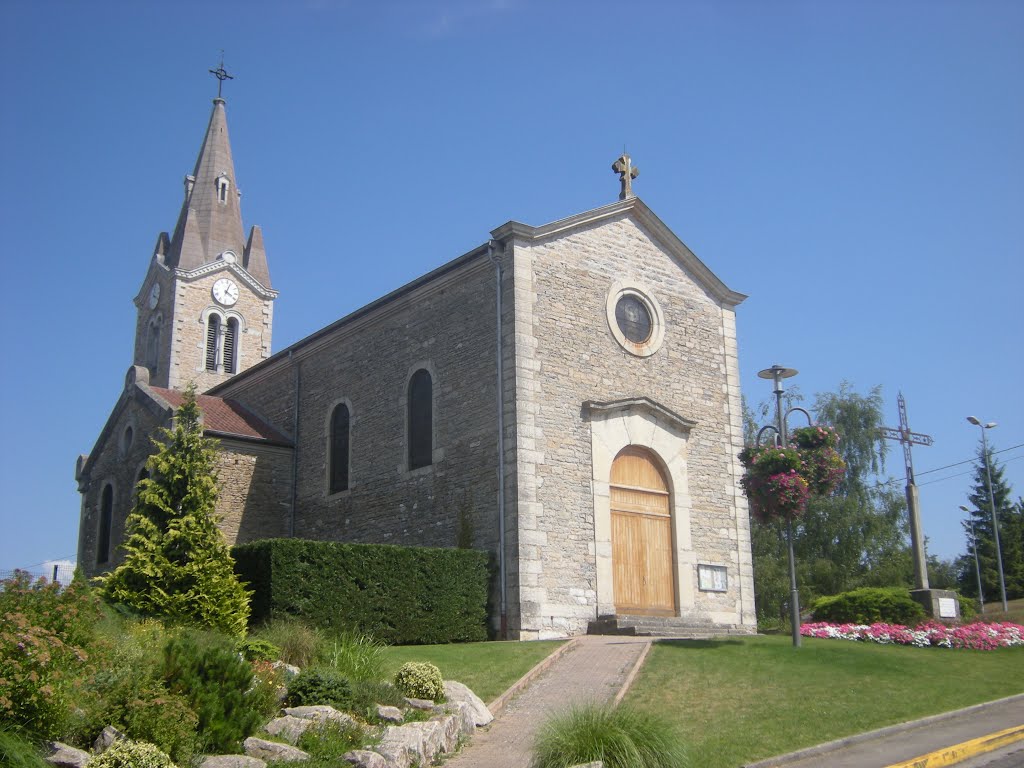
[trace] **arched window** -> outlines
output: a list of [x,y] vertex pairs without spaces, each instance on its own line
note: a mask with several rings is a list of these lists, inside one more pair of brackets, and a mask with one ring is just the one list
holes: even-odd
[[410,470],[432,465],[433,437],[432,408],[432,380],[429,372],[423,368],[415,372],[410,380],[408,391],[408,461]]
[[223,364],[225,373],[234,374],[237,369],[237,340],[239,324],[237,318],[231,318],[226,322],[223,346]]
[[101,496],[99,530],[96,560],[97,564],[106,564],[110,558],[110,551],[113,501],[113,487],[109,483],[104,486]]
[[350,417],[350,412],[346,404],[340,403],[334,409],[331,420],[329,453],[330,459],[330,468],[329,491],[332,494],[347,490],[349,486]]
[[211,314],[208,319],[206,339],[205,368],[208,371],[216,371],[218,364],[218,347],[220,338],[220,319],[219,315]]

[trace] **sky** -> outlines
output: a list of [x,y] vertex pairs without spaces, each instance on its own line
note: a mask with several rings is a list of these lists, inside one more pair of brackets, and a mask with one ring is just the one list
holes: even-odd
[[[120,393],[132,356],[136,296],[159,232],[172,231],[210,113],[220,55],[232,76],[224,91],[245,227],[261,225],[275,289],[274,348],[279,349],[487,240],[490,230],[512,219],[536,226],[615,201],[620,184],[609,166],[626,147],[640,171],[633,190],[730,288],[750,296],[737,309],[742,391],[752,406],[772,395],[756,372],[777,363],[800,371],[792,380],[808,402],[846,381],[860,394],[881,386],[888,425],[897,426],[897,393],[906,397],[910,428],[935,440],[914,452],[928,552],[949,559],[967,550],[960,524],[981,432],[965,416],[999,423],[987,433],[1016,496],[1024,495],[1024,302],[1024,3],[1001,0],[849,2],[544,2],[537,0],[206,2],[2,0],[0,4],[0,149],[5,180],[0,186],[2,405],[8,427],[0,451],[0,571],[75,559],[80,502],[74,478],[75,459],[90,451]],[[902,451],[893,443],[885,474],[903,487]]]

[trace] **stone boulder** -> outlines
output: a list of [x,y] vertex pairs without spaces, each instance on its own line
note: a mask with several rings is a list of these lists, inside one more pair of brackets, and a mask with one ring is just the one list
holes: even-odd
[[126,738],[126,735],[115,728],[109,725],[104,728],[95,741],[93,745],[93,752],[96,754],[101,754],[107,750],[115,742]]
[[483,701],[464,684],[451,680],[444,680],[445,695],[449,703],[459,702],[468,704],[471,708],[474,724],[477,728],[487,725],[493,721],[493,716]]
[[315,721],[326,721],[335,722],[350,726],[355,724],[355,720],[347,714],[341,712],[330,706],[324,705],[316,705],[314,706],[306,706],[286,708],[282,710],[286,716]]
[[268,762],[295,762],[308,760],[310,755],[296,747],[253,737],[249,737],[242,743],[246,756],[258,758]]
[[362,750],[354,750],[344,754],[341,759],[347,764],[356,768],[392,768],[388,761],[380,754],[374,751]]
[[376,712],[377,716],[381,721],[399,724],[404,721],[404,716],[399,708],[391,706],[387,706],[378,704],[376,707]]
[[84,768],[92,756],[89,752],[69,746],[60,742],[49,742],[48,747],[50,753],[45,757],[46,762],[58,768]]
[[420,729],[412,727],[413,723],[400,726],[391,726],[386,729],[380,741],[374,749],[388,761],[389,768],[410,768],[414,766],[428,765],[430,761],[425,755],[423,733]]
[[199,764],[199,768],[266,768],[266,762],[260,758],[244,755],[219,755],[205,756]]
[[[455,751],[463,734],[463,721],[459,714],[440,714],[431,718],[431,722],[435,722],[439,725],[442,736],[442,752],[449,753]],[[470,728],[474,727],[470,722]]]
[[404,699],[406,705],[410,708],[428,711],[434,709],[435,703],[431,700],[406,697]]
[[282,739],[295,746],[304,732],[317,721],[311,718],[302,718],[288,715],[271,720],[264,726],[264,730],[271,735]]

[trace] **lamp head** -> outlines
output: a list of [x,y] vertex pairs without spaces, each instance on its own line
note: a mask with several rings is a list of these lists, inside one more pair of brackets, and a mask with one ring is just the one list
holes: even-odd
[[981,423],[976,417],[972,416],[968,416],[967,419],[970,423],[977,426],[981,426]]
[[963,512],[970,513],[971,511],[970,509],[963,505],[958,506]]

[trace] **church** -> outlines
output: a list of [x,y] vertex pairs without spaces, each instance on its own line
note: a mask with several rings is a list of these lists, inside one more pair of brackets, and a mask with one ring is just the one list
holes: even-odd
[[511,221],[481,235],[481,245],[276,353],[271,353],[275,292],[260,227],[244,230],[223,98],[217,96],[173,233],[159,234],[137,296],[134,354],[119,397],[90,455],[78,457],[75,475],[81,495],[78,565],[90,576],[116,566],[128,514],[157,430],[170,425],[189,382],[196,383],[205,433],[218,441],[220,526],[230,544],[280,537],[438,547],[467,546],[491,552],[495,568],[492,626],[501,637],[524,639],[567,637],[609,622],[622,626],[655,620],[678,631],[755,632],[755,616],[748,508],[740,486],[742,425],[735,310],[745,297],[727,287],[631,190],[637,172],[625,153],[612,167],[619,175],[619,200],[539,227]]

